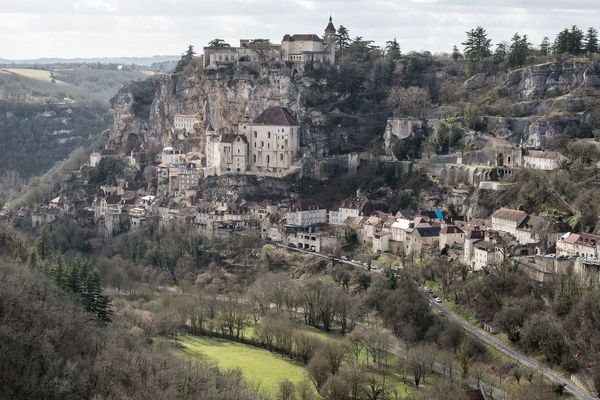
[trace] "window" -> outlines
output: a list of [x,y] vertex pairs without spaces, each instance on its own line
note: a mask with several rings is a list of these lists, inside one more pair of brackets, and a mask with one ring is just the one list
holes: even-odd
[[256,139],[257,135],[257,131],[254,131],[254,136]]
[[282,154],[280,154],[280,161],[283,161],[284,157],[284,155]]
[[264,141],[261,141],[261,147],[264,147]]
[[267,164],[271,163],[270,162],[270,157],[268,154],[266,158]]
[[267,143],[267,147],[270,148],[270,143]]
[[253,155],[253,161],[255,164],[257,159],[256,155]]
[[271,134],[272,133],[268,132],[268,138],[271,138]]

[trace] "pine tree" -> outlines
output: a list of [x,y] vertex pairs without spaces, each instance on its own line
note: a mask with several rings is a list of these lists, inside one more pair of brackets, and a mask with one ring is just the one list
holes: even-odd
[[401,51],[400,46],[395,37],[392,41],[387,41],[386,46],[386,52],[387,58],[394,62],[400,59],[401,55]]
[[462,43],[464,47],[464,54],[467,59],[472,60],[481,60],[486,58],[490,56],[491,54],[490,48],[491,44],[491,40],[487,38],[487,32],[483,27],[479,26],[467,32],[467,40]]
[[463,56],[456,45],[454,45],[452,50],[452,54],[451,56],[454,61],[456,61],[463,58]]
[[32,269],[37,269],[39,265],[39,258],[37,252],[35,248],[33,248],[29,254],[28,257],[27,261],[27,265]]
[[573,25],[569,33],[568,42],[568,52],[572,55],[577,55],[582,54],[584,50],[583,41],[584,37],[584,33],[575,25]]
[[507,46],[506,42],[501,42],[496,45],[496,49],[494,53],[494,62],[498,64],[504,61],[506,57],[507,51]]
[[40,234],[35,243],[35,247],[37,251],[38,255],[41,260],[45,260],[50,257],[53,250],[52,240],[49,233],[48,225],[44,225]]
[[192,45],[189,45],[187,51],[183,53],[175,68],[174,72],[177,73],[181,72],[188,65],[192,62],[195,55],[194,48]]
[[350,44],[351,39],[350,38],[349,32],[345,26],[340,25],[337,31],[335,38],[336,47],[338,54],[338,56],[343,57],[347,49]]
[[511,66],[521,66],[525,64],[529,52],[530,44],[528,41],[527,35],[523,35],[522,37],[516,32],[511,40],[509,57],[509,61]]
[[550,52],[551,48],[550,41],[548,37],[544,37],[540,45],[540,53],[543,55],[548,55]]
[[63,260],[62,257],[59,257],[54,266],[52,270],[52,277],[57,286],[64,290],[68,289],[67,274],[67,269]]
[[598,53],[599,51],[598,38],[598,32],[595,28],[591,27],[587,30],[585,37],[585,49],[586,53],[591,54]]
[[569,52],[569,41],[570,33],[568,29],[565,29],[559,33],[556,38],[553,45],[553,50],[554,54],[559,55],[564,54]]
[[81,283],[83,283],[83,289],[81,295],[82,295],[83,303],[87,310],[97,315],[97,303],[99,299],[102,295],[101,283],[99,273],[94,267],[93,269],[89,270],[85,277],[85,281]]

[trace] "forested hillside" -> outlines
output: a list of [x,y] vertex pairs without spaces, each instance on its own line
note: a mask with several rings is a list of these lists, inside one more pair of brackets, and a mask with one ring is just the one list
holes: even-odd
[[72,151],[79,147],[87,148],[98,134],[109,127],[112,122],[108,101],[124,83],[145,78],[145,74],[134,70],[119,70],[112,68],[62,65],[44,69],[22,68],[10,68],[0,69],[0,147],[4,151],[0,163],[0,178],[6,181],[25,181],[30,178],[44,173],[58,161],[65,159]]

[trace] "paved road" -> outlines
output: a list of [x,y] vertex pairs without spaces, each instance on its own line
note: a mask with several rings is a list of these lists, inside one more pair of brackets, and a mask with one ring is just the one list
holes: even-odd
[[524,365],[530,368],[555,383],[564,385],[567,391],[573,394],[576,398],[584,400],[592,400],[597,398],[593,396],[586,390],[582,388],[569,379],[564,377],[556,371],[545,366],[536,360],[529,357],[515,350],[494,336],[472,325],[450,310],[443,304],[436,303],[433,299],[428,298],[434,310],[442,310],[448,318],[459,324],[466,330],[481,340]]

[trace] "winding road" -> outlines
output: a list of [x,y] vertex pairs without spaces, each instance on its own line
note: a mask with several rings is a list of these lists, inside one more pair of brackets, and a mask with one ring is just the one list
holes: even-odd
[[[493,335],[471,324],[452,311],[442,303],[436,303],[431,296],[428,295],[428,299],[434,311],[443,311],[447,318],[455,322],[476,337],[501,352],[525,366],[530,368],[554,383],[564,385],[565,389],[572,394],[578,399],[585,400],[591,400],[598,399],[587,390],[581,387],[555,370],[545,366],[538,361],[521,353],[503,342]],[[331,259],[331,256],[305,250],[296,248],[290,248],[282,245],[277,246],[293,251],[306,253],[325,258]],[[364,268],[364,265],[350,261],[335,257],[335,261],[358,267]],[[393,348],[391,352],[399,352],[402,350]],[[382,272],[379,270],[371,270],[374,272]]]

